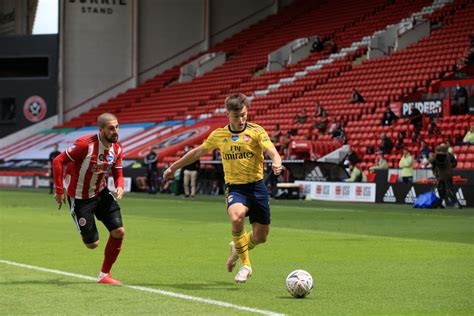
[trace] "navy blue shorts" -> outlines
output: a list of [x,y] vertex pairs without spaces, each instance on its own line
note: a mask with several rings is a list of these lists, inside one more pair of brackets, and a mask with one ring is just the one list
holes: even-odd
[[228,185],[226,186],[227,202],[227,208],[236,203],[241,203],[249,209],[246,215],[249,217],[250,223],[256,222],[265,225],[269,225],[271,221],[270,218],[270,211],[268,191],[263,181],[262,180],[255,182],[246,184]]

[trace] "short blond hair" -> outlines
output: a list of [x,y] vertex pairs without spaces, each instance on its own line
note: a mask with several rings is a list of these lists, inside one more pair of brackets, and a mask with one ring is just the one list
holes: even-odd
[[238,93],[228,96],[225,100],[225,104],[227,112],[228,111],[239,111],[243,108],[245,107],[249,107],[250,103],[247,97],[242,93]]
[[102,128],[106,126],[108,122],[115,120],[117,120],[117,117],[114,115],[110,113],[104,113],[100,115],[99,115],[97,119],[97,124],[99,128]]

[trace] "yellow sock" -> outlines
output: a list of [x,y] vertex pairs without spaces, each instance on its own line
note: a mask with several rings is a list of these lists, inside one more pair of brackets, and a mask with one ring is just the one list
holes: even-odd
[[249,241],[248,234],[247,234],[244,229],[243,231],[237,233],[233,232],[232,235],[233,235],[233,239],[236,251],[240,259],[242,265],[252,266],[251,265],[249,257],[248,248]]
[[252,230],[249,234],[248,232],[248,241],[249,239],[248,245],[248,249],[249,251],[255,248],[257,244],[253,241],[253,232]]

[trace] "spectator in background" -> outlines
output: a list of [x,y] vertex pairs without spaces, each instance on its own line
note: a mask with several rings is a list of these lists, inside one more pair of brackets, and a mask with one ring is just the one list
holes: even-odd
[[280,140],[282,136],[282,132],[280,128],[280,124],[278,123],[275,124],[275,128],[273,131],[271,135],[271,140],[274,144],[277,151],[280,151],[281,147]]
[[350,176],[350,178],[345,181],[348,182],[367,182],[367,178],[365,174],[357,167],[357,164],[349,164]]
[[418,161],[420,162],[422,160],[423,156],[428,158],[431,151],[428,146],[426,142],[424,141],[421,142],[419,157],[418,155],[417,160]]
[[390,138],[384,133],[383,133],[380,138],[381,142],[381,146],[379,148],[379,152],[377,153],[381,153],[386,155],[391,153],[392,150],[394,145]]
[[432,119],[428,128],[428,131],[429,135],[440,135],[441,133],[441,131],[434,120]]
[[313,115],[313,119],[315,119],[322,116],[324,111],[324,110],[318,101],[315,104],[315,113]]
[[294,121],[295,123],[300,124],[305,124],[307,121],[308,117],[306,108],[302,108],[301,112],[300,112],[295,116]]
[[422,125],[423,119],[421,112],[416,108],[415,104],[412,104],[411,107],[409,117],[410,123],[414,126],[415,134],[418,135],[419,135],[420,130],[422,129]]
[[[200,165],[200,160],[198,159],[192,163],[187,165],[182,168],[184,171],[184,177],[183,184],[185,196],[185,198],[190,198],[188,197],[195,198],[197,179],[198,173]],[[187,146],[182,156],[183,156],[193,148],[193,146]]]
[[357,154],[353,151],[352,150],[350,145],[349,144],[348,151],[342,160],[342,164],[345,166],[348,166],[352,163],[354,165],[361,161],[360,160]]
[[422,156],[420,162],[420,168],[423,169],[428,169],[432,168],[431,164],[429,160],[431,153],[427,156],[426,157],[424,153]]
[[327,112],[323,111],[322,116],[318,119],[316,119],[313,123],[313,127],[318,130],[319,134],[325,134],[326,132],[329,119],[328,120]]
[[351,95],[351,103],[355,104],[356,103],[364,103],[366,102],[362,95],[361,95],[357,89],[353,89]]
[[382,170],[387,169],[389,168],[388,163],[384,157],[383,153],[379,153],[378,156],[377,161],[377,165],[371,167],[368,169],[372,171],[377,170]]
[[452,114],[457,115],[463,115],[467,113],[468,101],[468,93],[466,89],[458,83],[456,86],[456,91],[453,97],[452,102],[452,108],[451,110]]
[[474,145],[474,124],[472,125],[471,125],[470,129],[466,134],[463,139],[463,143],[469,145]]
[[404,147],[404,140],[406,137],[406,131],[402,130],[403,131],[400,131],[397,137],[397,139],[396,146],[395,146],[397,150],[402,150]]
[[316,52],[321,52],[323,49],[324,48],[323,43],[320,37],[318,36],[316,36],[312,44],[312,47],[310,51],[311,53]]
[[49,155],[48,165],[49,183],[50,190],[49,194],[53,194],[54,183],[53,164],[53,160],[62,153],[58,151],[58,145],[56,144],[53,145],[53,150]]
[[346,139],[346,137],[344,129],[341,122],[336,120],[335,127],[331,133],[334,140],[341,142],[343,144],[345,143]]
[[400,160],[399,163],[399,168],[401,169],[402,173],[402,182],[405,183],[412,183],[413,179],[413,173],[414,175],[413,167],[414,161],[408,149],[404,149],[403,151],[403,155]]
[[289,130],[286,136],[282,136],[281,141],[281,149],[283,150],[283,154],[286,160],[287,159],[289,158],[289,148],[290,144],[293,140],[293,134],[291,130]]
[[157,180],[158,173],[157,166],[157,162],[158,156],[154,151],[153,147],[150,147],[150,152],[145,156],[144,163],[146,167],[146,176],[148,188],[148,193],[153,194],[157,193],[158,189]]
[[389,106],[387,106],[381,121],[381,125],[384,126],[389,126],[393,124],[393,121],[398,119],[398,116],[393,112]]

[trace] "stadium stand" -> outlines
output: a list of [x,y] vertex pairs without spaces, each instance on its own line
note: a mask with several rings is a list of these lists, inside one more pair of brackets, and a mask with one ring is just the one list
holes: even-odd
[[[366,152],[369,147],[377,148],[380,135],[385,133],[394,140],[400,131],[407,131],[406,146],[413,152],[418,151],[422,139],[432,146],[448,138],[454,142],[466,132],[473,120],[472,115],[458,116],[447,116],[438,119],[438,125],[443,131],[443,135],[430,135],[425,124],[414,141],[414,128],[407,119],[400,119],[390,126],[381,126],[380,122],[387,102],[399,101],[402,97],[421,91],[428,91],[432,85],[452,74],[456,61],[468,53],[470,33],[474,27],[474,7],[471,1],[457,1],[443,6],[428,0],[368,1],[361,3],[346,0],[335,2],[296,1],[290,6],[215,46],[209,52],[225,52],[228,58],[225,64],[189,82],[177,82],[180,67],[201,55],[195,56],[140,85],[57,127],[62,128],[92,126],[98,113],[108,111],[116,113],[124,123],[162,122],[172,120],[196,119],[208,116],[220,116],[223,100],[230,93],[239,91],[252,96],[252,104],[249,114],[250,120],[259,123],[270,132],[278,122],[283,135],[294,132],[286,158],[318,159],[347,142],[362,159],[361,169],[366,170],[375,163],[376,154]],[[433,24],[431,35],[390,56],[377,59],[366,59],[368,39],[377,31],[423,13]],[[269,53],[295,39],[315,35],[324,39],[324,49],[311,55],[297,63],[275,71],[265,71]],[[294,125],[294,117],[304,107],[312,117],[315,101],[328,113],[329,122],[336,120],[344,126],[344,138],[338,138],[315,129],[310,118],[306,123]],[[387,157],[389,167],[396,167],[402,153],[398,149]],[[460,168],[472,168],[471,156],[459,154]],[[351,92],[355,87],[365,99],[364,103],[351,103]],[[455,153],[464,153],[463,147],[454,146]],[[173,161],[177,156],[165,158],[167,162]],[[334,53],[334,43],[340,48]]]

